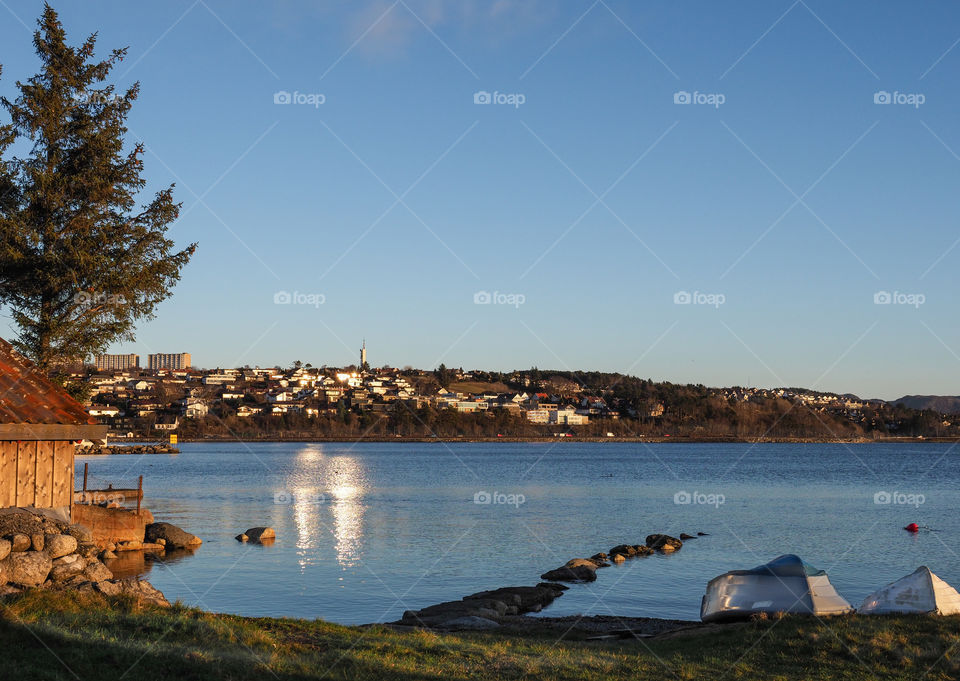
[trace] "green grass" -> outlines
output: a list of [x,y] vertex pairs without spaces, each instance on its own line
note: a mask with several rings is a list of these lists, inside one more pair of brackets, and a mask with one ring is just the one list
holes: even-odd
[[176,605],[170,609],[141,606],[128,599],[107,599],[95,594],[32,592],[0,605],[0,677],[36,680],[69,679],[191,680],[196,679],[377,679],[429,680],[452,679],[619,679],[623,678],[728,679],[956,679],[960,674],[960,617],[843,617],[822,621],[810,618],[790,617],[728,626],[662,640],[602,642],[557,641],[555,634],[540,630],[523,634],[481,633],[440,635],[423,631],[399,632],[380,627],[362,629],[315,621],[216,615]]
[[448,389],[453,392],[467,393],[472,394],[481,394],[486,392],[497,393],[507,393],[511,392],[509,387],[502,383],[491,383],[475,381],[468,381],[464,382],[455,382],[450,384]]

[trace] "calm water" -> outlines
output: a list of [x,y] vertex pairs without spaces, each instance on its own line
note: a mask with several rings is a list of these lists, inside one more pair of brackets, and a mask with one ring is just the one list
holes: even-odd
[[[593,444],[564,442],[539,444],[478,443],[380,444],[183,444],[179,455],[78,457],[78,476],[86,460],[90,465],[90,485],[127,486],[144,474],[145,504],[159,520],[170,521],[202,537],[204,544],[193,556],[150,565],[148,578],[170,598],[215,611],[253,615],[318,617],[346,624],[396,620],[404,611],[499,586],[535,584],[543,571],[622,543],[642,543],[648,533],[708,532],[711,536],[689,541],[677,554],[638,559],[600,570],[594,584],[574,586],[544,614],[588,613],[697,619],[705,582],[726,570],[753,566],[790,551],[828,572],[837,589],[856,606],[874,589],[925,564],[949,582],[960,587],[960,448],[938,444],[904,445]],[[279,537],[273,546],[242,545],[233,537],[250,526],[273,525]],[[477,492],[500,493],[498,500],[524,503],[474,503]],[[898,497],[901,503],[875,504],[876,492],[924,497]],[[912,536],[900,529],[911,521],[935,529]],[[676,504],[675,495],[685,492],[703,503]]]

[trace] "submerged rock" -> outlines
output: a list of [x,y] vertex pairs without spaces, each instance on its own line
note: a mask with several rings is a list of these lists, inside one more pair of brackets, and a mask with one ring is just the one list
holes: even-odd
[[653,534],[646,537],[645,544],[652,549],[658,550],[666,552],[677,550],[682,547],[682,541],[678,539],[665,534]]
[[578,558],[568,561],[564,566],[547,572],[541,575],[541,579],[552,581],[585,582],[595,581],[597,565],[591,560]]

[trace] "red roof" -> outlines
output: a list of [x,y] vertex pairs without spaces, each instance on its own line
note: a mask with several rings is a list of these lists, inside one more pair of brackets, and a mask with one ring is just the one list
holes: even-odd
[[0,423],[5,424],[27,423],[32,424],[54,424],[75,425],[96,424],[96,420],[87,413],[81,404],[48,379],[28,360],[15,351],[9,343],[0,338]]

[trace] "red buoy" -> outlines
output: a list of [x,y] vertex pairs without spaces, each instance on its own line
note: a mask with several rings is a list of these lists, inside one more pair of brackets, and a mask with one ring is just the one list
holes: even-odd
[[917,523],[912,523],[908,525],[904,528],[904,529],[909,532],[915,533],[919,531],[919,527]]

